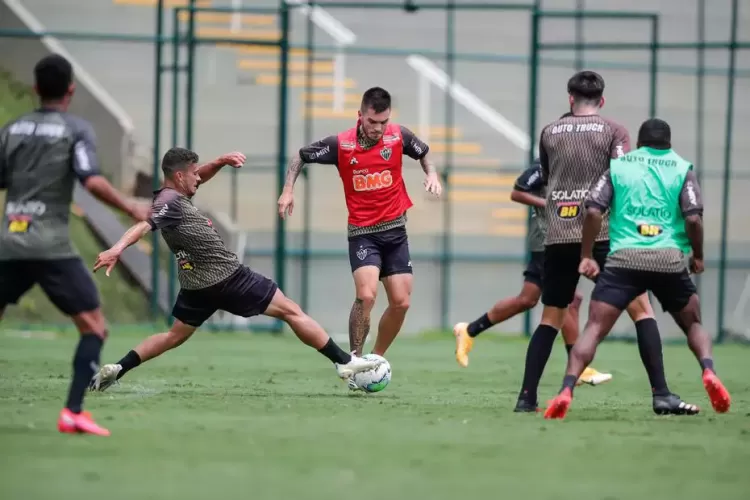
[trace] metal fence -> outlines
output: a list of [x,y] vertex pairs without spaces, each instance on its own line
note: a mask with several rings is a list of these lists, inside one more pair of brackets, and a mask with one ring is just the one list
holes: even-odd
[[[250,167],[213,180],[197,200],[212,211],[228,213],[235,235],[233,243],[252,266],[273,276],[281,286],[328,329],[343,332],[353,289],[347,263],[344,204],[335,171],[309,166],[297,188],[297,212],[287,224],[275,215],[275,200],[283,184],[286,161],[299,146],[352,125],[360,91],[375,84],[394,90],[396,119],[427,139],[437,153],[446,190],[443,202],[432,202],[418,194],[420,169],[405,166],[407,183],[415,202],[409,225],[415,270],[415,290],[405,330],[448,329],[453,322],[478,316],[498,298],[517,293],[526,254],[524,235],[529,211],[511,205],[508,196],[514,178],[534,155],[540,127],[566,110],[564,84],[572,72],[585,67],[602,72],[607,82],[608,112],[633,130],[649,116],[662,116],[673,124],[676,148],[695,161],[707,199],[707,272],[700,280],[706,323],[724,334],[744,289],[748,259],[746,201],[735,193],[749,187],[748,173],[736,160],[747,146],[733,139],[749,108],[734,98],[735,92],[747,91],[750,68],[740,64],[740,54],[750,43],[738,41],[741,16],[738,0],[729,1],[725,41],[707,39],[710,16],[705,0],[695,0],[695,35],[688,40],[667,40],[670,29],[661,11],[587,10],[582,0],[566,10],[554,10],[539,3],[399,2],[253,2],[253,8],[222,6],[218,2],[155,0],[155,34],[118,35],[57,30],[46,33],[60,39],[153,44],[152,95],[139,96],[151,104],[153,186],[159,186],[158,157],[172,143],[196,148],[204,157],[221,151],[228,137],[240,144],[249,144]],[[220,89],[205,82],[230,50],[239,67],[252,71]],[[242,27],[247,16],[272,17],[277,34]],[[502,326],[507,333],[530,332],[533,313]],[[215,117],[213,112],[221,108],[236,109],[235,124]],[[41,33],[1,30],[1,37],[39,37]],[[164,266],[154,251],[153,265],[154,287]],[[388,37],[366,31],[372,25],[389,27]],[[357,42],[346,21],[364,30]],[[615,330],[626,336],[632,327],[624,320]],[[678,335],[670,320],[663,322],[667,335]],[[151,245],[158,250],[161,244],[155,235]],[[265,54],[245,59],[242,54]],[[159,312],[154,298],[151,312]]]

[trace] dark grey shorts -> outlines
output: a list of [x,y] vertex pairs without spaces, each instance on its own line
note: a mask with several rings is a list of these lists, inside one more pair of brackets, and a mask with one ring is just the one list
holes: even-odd
[[681,311],[688,303],[691,297],[698,292],[686,269],[680,273],[665,273],[619,268],[605,267],[598,277],[591,299],[609,304],[623,311],[635,298],[648,291],[652,292],[661,305],[665,312],[675,313]]
[[406,227],[398,227],[384,231],[358,236],[349,237],[349,256],[352,272],[363,266],[377,266],[380,270],[380,279],[397,274],[412,274],[412,268]]

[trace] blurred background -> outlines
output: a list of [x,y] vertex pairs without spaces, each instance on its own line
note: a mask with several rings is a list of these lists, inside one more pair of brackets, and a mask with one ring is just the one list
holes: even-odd
[[[226,171],[201,188],[194,202],[214,219],[228,243],[249,266],[278,280],[282,288],[330,332],[344,334],[354,291],[346,249],[346,213],[341,182],[334,166],[311,165],[297,184],[295,213],[284,225],[276,215],[276,202],[288,159],[304,144],[354,126],[361,93],[371,86],[383,86],[394,95],[393,120],[410,128],[429,144],[443,176],[446,190],[441,200],[430,199],[422,190],[422,172],[416,161],[404,160],[404,176],[414,203],[408,226],[415,277],[412,304],[403,329],[407,333],[449,329],[454,322],[474,320],[500,298],[519,293],[526,254],[527,210],[508,199],[514,180],[534,156],[540,128],[567,110],[566,81],[577,69],[600,71],[606,82],[606,115],[625,124],[634,138],[641,121],[656,115],[672,124],[674,149],[695,162],[704,190],[707,270],[699,279],[705,325],[718,337],[746,334],[750,240],[750,167],[744,159],[750,155],[750,42],[750,6],[737,0],[658,0],[390,1],[308,2],[289,0],[0,0],[0,125],[35,105],[29,89],[34,62],[50,52],[63,53],[75,63],[78,88],[72,111],[90,120],[98,133],[100,159],[107,176],[126,192],[146,197],[159,182],[158,158],[172,145],[191,147],[205,160],[238,149],[249,157],[245,169]],[[110,322],[131,325],[167,321],[176,290],[174,262],[157,236],[129,252],[115,279],[97,278]],[[123,233],[129,221],[78,192],[71,232],[81,253],[88,262]],[[37,290],[8,314],[8,321],[23,326],[64,324],[64,320]],[[247,321],[217,312],[211,323],[217,329],[255,328],[278,331],[281,326],[262,317]],[[496,327],[497,334],[520,335],[534,327],[540,308]],[[681,338],[674,323],[661,316],[664,337]],[[617,323],[616,334],[629,337],[633,326],[627,318]],[[587,297],[592,285],[582,280],[581,289]],[[384,295],[373,314],[384,309]]]

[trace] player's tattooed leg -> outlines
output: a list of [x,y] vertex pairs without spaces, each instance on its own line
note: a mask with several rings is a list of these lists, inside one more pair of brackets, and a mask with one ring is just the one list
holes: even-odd
[[363,347],[370,330],[370,311],[366,310],[364,300],[356,297],[351,310],[349,320],[349,330],[350,350],[358,355],[361,355]]

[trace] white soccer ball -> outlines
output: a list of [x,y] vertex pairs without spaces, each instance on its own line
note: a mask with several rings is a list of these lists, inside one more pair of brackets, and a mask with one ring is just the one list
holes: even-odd
[[391,380],[391,367],[388,361],[381,356],[374,354],[367,354],[361,357],[364,359],[381,361],[380,365],[374,369],[358,373],[352,377],[355,385],[361,390],[371,393],[379,392],[385,389]]

